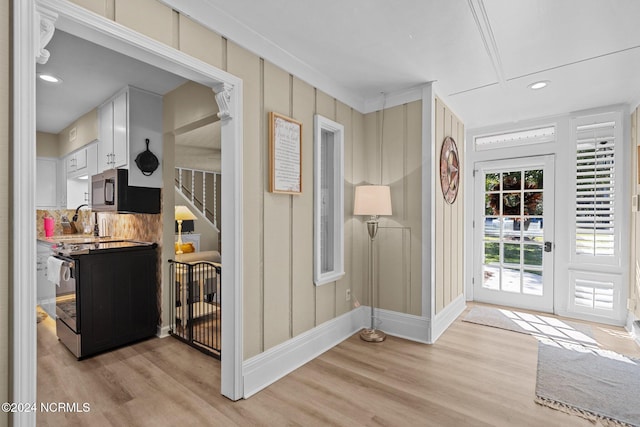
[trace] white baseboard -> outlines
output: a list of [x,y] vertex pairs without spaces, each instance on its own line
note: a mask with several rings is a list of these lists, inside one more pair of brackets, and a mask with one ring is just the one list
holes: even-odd
[[[379,323],[375,326],[386,334],[422,343],[430,343],[429,330],[429,319],[427,318],[388,310],[376,309],[376,313]],[[370,325],[370,308],[366,307],[366,313],[365,325]]]
[[630,311],[628,312],[626,328],[633,338],[636,343],[640,346],[640,325],[638,325],[638,318]]
[[345,340],[362,328],[365,320],[364,311],[366,307],[362,306],[322,324],[266,351],[245,361],[243,365],[244,399],[249,397]]
[[429,342],[433,344],[466,308],[465,298],[464,294],[459,296],[435,316],[432,332],[432,340]]
[[164,338],[170,336],[169,332],[171,328],[169,327],[171,326],[166,326],[162,327],[158,326],[157,329],[157,337],[162,338]]
[[[361,329],[370,325],[370,307],[360,305],[360,307],[295,337],[245,361],[243,365],[244,398],[248,398],[348,338]],[[434,333],[430,334],[429,318],[380,309],[375,310],[378,319],[377,328],[389,335],[427,344],[433,343],[464,310],[466,305],[462,294],[444,309],[436,318],[434,325]]]

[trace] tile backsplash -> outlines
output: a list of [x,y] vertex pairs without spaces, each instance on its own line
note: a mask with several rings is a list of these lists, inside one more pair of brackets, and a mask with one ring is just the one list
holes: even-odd
[[101,228],[103,224],[106,224],[106,232],[110,235],[134,240],[152,242],[160,244],[162,239],[162,225],[161,214],[129,214],[107,213],[98,213],[98,223]]
[[[71,221],[75,213],[75,209],[65,210],[57,210],[51,209],[49,210],[36,210],[36,218],[37,236],[41,237],[45,235],[44,230],[44,217],[49,216],[53,217],[55,226],[54,231],[54,235],[62,235],[63,231],[61,221],[62,216],[66,216]],[[89,210],[80,210],[78,213],[78,219],[77,223],[80,228],[82,228],[82,224],[88,221],[90,224],[92,233],[93,219],[92,221],[93,216]],[[81,229],[77,231],[82,234],[83,230]]]
[[[139,241],[154,242],[160,244],[162,239],[162,223],[161,214],[125,214],[101,212],[97,214],[99,229],[100,227],[101,235],[106,235]],[[61,220],[62,216],[65,215],[71,220],[76,210],[37,210],[36,215],[37,235],[40,237],[44,236],[44,217],[47,215],[53,216],[55,225],[54,235],[63,235]],[[77,224],[79,234],[83,233],[82,227],[83,223],[88,225],[89,234],[93,235],[94,215],[90,210],[80,210]]]

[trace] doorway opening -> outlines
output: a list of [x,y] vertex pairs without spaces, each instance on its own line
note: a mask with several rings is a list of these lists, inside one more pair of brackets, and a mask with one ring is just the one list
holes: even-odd
[[[36,257],[35,246],[19,242],[34,242],[36,236],[31,215],[26,216],[23,212],[35,212],[35,204],[32,196],[35,192],[35,68],[36,48],[39,44],[39,32],[34,29],[43,15],[56,16],[55,27],[176,74],[186,79],[196,81],[209,87],[220,97],[225,107],[221,117],[222,162],[228,166],[228,176],[221,188],[222,197],[231,202],[223,206],[222,219],[223,243],[227,249],[224,262],[227,267],[222,291],[225,295],[225,312],[230,315],[221,332],[229,348],[222,362],[221,393],[234,401],[242,397],[242,258],[242,130],[242,81],[226,72],[194,59],[188,55],[139,34],[72,3],[42,0],[19,3],[14,9],[13,42],[14,56],[13,103],[14,118],[13,127],[13,163],[21,167],[14,168],[12,185],[13,203],[12,217],[15,223],[12,253],[13,288],[12,337],[12,378],[21,379],[10,384],[11,394],[16,401],[36,402],[36,319],[33,315],[36,271],[33,261]],[[21,414],[13,418],[14,422],[31,424],[36,414]],[[174,216],[165,212],[163,222]],[[32,284],[24,288],[15,284]]]

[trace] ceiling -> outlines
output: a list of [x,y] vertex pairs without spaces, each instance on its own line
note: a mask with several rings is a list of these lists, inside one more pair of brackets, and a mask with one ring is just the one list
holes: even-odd
[[[232,40],[363,112],[380,107],[374,101],[433,80],[437,92],[465,123],[468,129],[543,117],[618,103],[640,103],[640,2],[635,0],[446,0],[406,0],[399,2],[376,0],[273,0],[257,2],[253,0],[203,0],[197,3],[186,0],[161,0]],[[180,78],[57,30],[47,49],[52,53],[48,63],[37,67],[38,71],[51,70],[65,81],[57,87],[37,82],[37,129],[55,134],[128,83],[162,95],[185,81]],[[550,81],[546,88],[535,91],[528,88],[529,84],[540,80]]]
[[[446,0],[405,0],[401,2],[382,0],[274,0],[257,2],[253,0],[205,0],[196,4],[187,0],[162,0],[166,3],[275,63],[283,58],[308,74],[324,76],[338,92],[347,94],[345,98],[360,100],[365,107],[368,100],[433,81],[437,92],[465,123],[468,129],[553,115],[614,104],[640,102],[640,1],[634,0]],[[534,91],[526,86],[541,79],[550,81],[545,89]]]
[[96,107],[127,85],[131,85],[158,94],[163,95],[184,83],[184,79],[127,56],[115,52],[56,29],[52,39],[46,48],[50,53],[50,58],[45,65],[36,64],[37,73],[51,73],[64,80],[59,84],[50,84],[36,78],[36,130],[43,132],[57,134],[78,118]]

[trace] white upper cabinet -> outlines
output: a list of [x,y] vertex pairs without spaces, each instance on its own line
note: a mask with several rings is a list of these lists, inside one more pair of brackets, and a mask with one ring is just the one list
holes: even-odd
[[[91,204],[90,195],[91,176],[97,174],[97,154],[98,144],[95,142],[86,146],[78,151],[67,156],[66,161],[67,168],[66,191],[66,205],[67,209],[74,209],[78,206],[85,203]],[[69,168],[71,163],[71,159],[75,157],[84,159],[84,167],[76,167],[75,172],[70,172]]]
[[87,148],[83,148],[70,154],[65,158],[66,168],[66,173],[68,177],[82,176],[87,174],[87,166],[88,162],[87,155]]
[[126,168],[128,165],[128,115],[127,90],[115,96],[100,107],[98,112],[99,124],[98,165],[99,172],[109,169],[116,168]]
[[58,159],[52,158],[37,158],[36,163],[36,207],[48,209],[51,208],[57,208],[58,204]]
[[125,92],[118,95],[113,101],[113,130],[112,163],[112,168],[126,168],[129,163],[128,160],[128,148],[129,127],[128,110],[129,106],[128,101],[128,93]]
[[[98,172],[114,168],[129,168],[129,185],[133,186],[162,188],[162,97],[158,95],[132,87],[127,87],[102,105],[98,109],[100,139],[98,145]],[[149,175],[145,175],[138,169],[135,160],[138,155],[146,150],[145,139],[150,139],[150,149],[159,161],[159,167]]]

